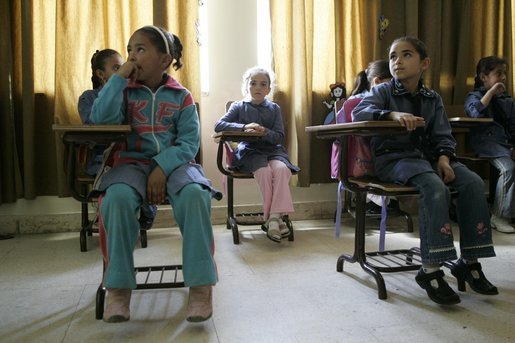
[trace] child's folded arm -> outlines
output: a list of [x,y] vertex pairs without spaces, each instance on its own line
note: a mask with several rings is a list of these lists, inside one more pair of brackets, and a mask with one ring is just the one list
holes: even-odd
[[128,84],[128,80],[114,74],[108,81],[99,93],[98,98],[94,101],[90,118],[91,122],[95,124],[121,124],[125,121],[124,101],[124,97],[123,93]]
[[481,95],[477,92],[472,92],[467,95],[464,106],[466,115],[473,118],[485,117],[489,116],[482,113],[487,107],[481,101]]
[[352,121],[359,121],[382,120],[391,120],[389,115],[393,111],[385,109],[387,102],[387,89],[379,85],[374,87],[352,111]]
[[216,122],[214,128],[215,132],[230,131],[243,131],[244,129],[245,123],[239,123],[239,109],[234,102],[230,107],[226,114]]

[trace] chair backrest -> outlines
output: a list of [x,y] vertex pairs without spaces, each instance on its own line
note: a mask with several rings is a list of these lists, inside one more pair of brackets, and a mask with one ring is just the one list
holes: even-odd
[[[226,141],[224,145],[225,155],[225,161],[228,169],[229,168],[230,168],[232,164],[234,156],[234,153],[237,147],[238,143],[234,142],[230,142]],[[227,112],[231,106],[234,101],[230,100],[231,101],[227,101],[225,108]]]

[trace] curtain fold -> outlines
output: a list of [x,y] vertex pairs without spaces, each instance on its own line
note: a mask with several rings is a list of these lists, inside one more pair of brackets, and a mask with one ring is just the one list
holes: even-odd
[[196,99],[200,97],[199,50],[197,39],[199,1],[163,0],[99,0],[77,1],[55,0],[9,0],[0,2],[0,42],[1,46],[0,85],[0,121],[2,134],[0,138],[0,202],[13,202],[20,198],[33,199],[39,195],[67,195],[63,166],[63,147],[60,139],[52,130],[52,123],[80,123],[77,108],[78,97],[84,90],[91,89],[91,56],[98,49],[113,48],[126,57],[126,45],[131,34],[141,26],[154,24],[163,27],[179,36],[183,44],[183,68],[180,72],[170,71],[178,80],[191,90]]
[[0,65],[0,204],[4,202],[13,202],[23,193],[20,176],[20,167],[16,148],[17,144],[16,138],[14,108],[14,89],[15,85],[14,78],[14,66],[13,61],[17,53],[16,44],[19,40],[19,30],[15,31],[10,30],[12,26],[19,26],[21,14],[20,7],[10,1],[2,1],[0,5],[0,59],[2,62]]
[[[339,81],[346,81],[348,95],[352,89],[354,76],[373,60],[387,58],[387,48],[395,38],[406,35],[417,36],[426,43],[432,63],[424,76],[425,83],[441,94],[445,104],[463,104],[465,95],[472,89],[476,62],[485,55],[501,55],[511,62],[507,83],[509,92],[513,95],[514,66],[513,39],[515,32],[513,25],[515,0],[435,0],[431,1],[409,0],[316,0],[294,0],[290,1],[270,0],[272,32],[272,45],[278,92],[276,100],[281,105],[287,126],[287,147],[291,158],[303,169],[298,177],[298,185],[308,187],[310,183],[329,182],[330,144],[305,134],[305,126],[322,124],[327,112],[321,101],[329,98],[329,84]],[[379,16],[388,19],[388,25],[382,36],[379,31]]]

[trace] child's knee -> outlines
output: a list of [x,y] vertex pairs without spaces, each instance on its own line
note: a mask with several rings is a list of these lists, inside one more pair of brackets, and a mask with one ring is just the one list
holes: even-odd
[[118,208],[123,207],[132,207],[132,203],[137,203],[140,197],[136,190],[130,186],[126,184],[121,183],[117,183],[109,186],[103,199],[101,209],[103,211],[114,205]]
[[194,201],[204,202],[205,200],[210,198],[210,192],[208,189],[201,185],[196,183],[190,183],[182,188],[180,192],[180,197],[184,199],[184,198],[188,199],[188,202],[196,202]]

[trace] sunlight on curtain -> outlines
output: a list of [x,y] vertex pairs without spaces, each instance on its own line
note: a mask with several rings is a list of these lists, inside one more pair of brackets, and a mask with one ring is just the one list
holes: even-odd
[[55,40],[56,20],[55,16],[56,0],[35,0],[33,3],[33,13],[35,14],[33,18],[34,52],[34,93],[43,93],[51,95],[55,94]]
[[[329,178],[328,168],[330,160],[330,143],[318,140],[305,133],[305,126],[322,124],[329,111],[323,104],[323,100],[330,100],[330,84],[345,80],[349,95],[352,88],[354,75],[365,67],[364,59],[361,47],[362,32],[368,32],[361,28],[363,23],[368,23],[369,18],[361,18],[360,2],[323,0],[316,1],[310,0],[282,1],[270,0],[274,67],[277,77],[277,100],[281,106],[287,125],[287,148],[292,160],[300,166],[302,171],[298,176],[298,185],[307,186],[312,182],[327,182]],[[325,150],[328,153],[317,153]],[[358,36],[357,40],[351,39]]]

